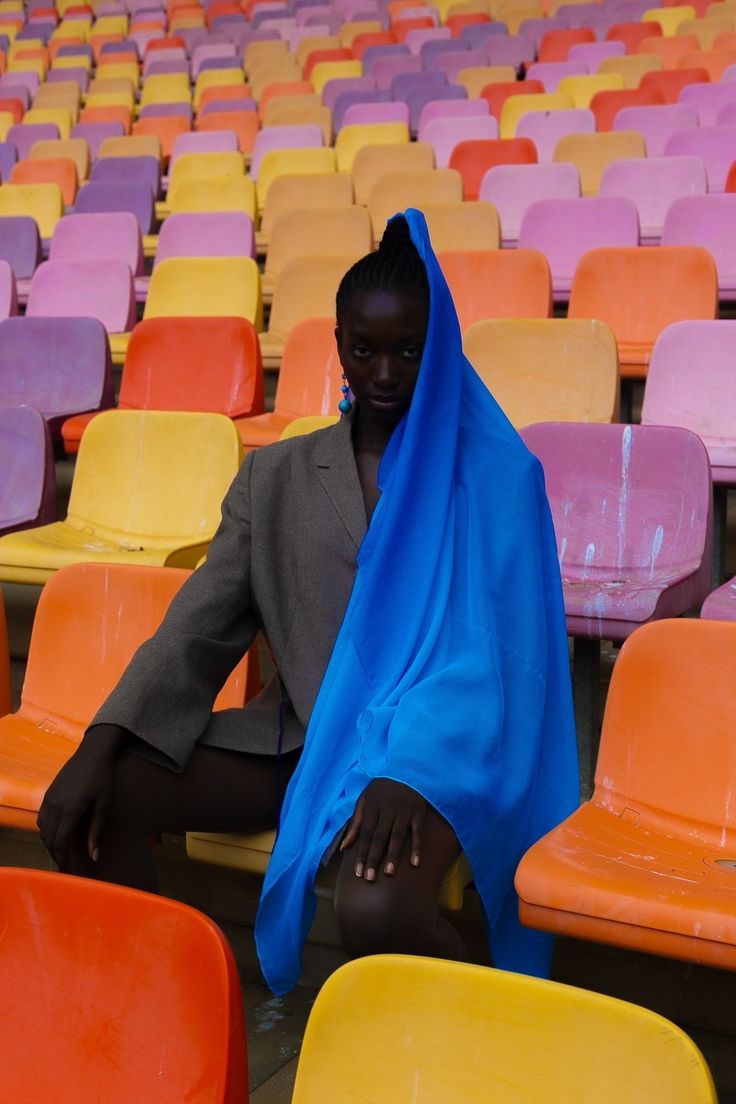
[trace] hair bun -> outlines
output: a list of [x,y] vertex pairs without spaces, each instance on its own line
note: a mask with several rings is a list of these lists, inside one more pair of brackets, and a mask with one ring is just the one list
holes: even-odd
[[390,220],[387,224],[383,234],[379,246],[379,250],[389,249],[398,247],[413,246],[408,223],[406,219],[403,215],[397,215]]

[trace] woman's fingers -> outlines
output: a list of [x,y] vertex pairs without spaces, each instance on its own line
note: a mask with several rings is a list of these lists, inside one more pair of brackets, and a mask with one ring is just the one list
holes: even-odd
[[365,806],[365,798],[362,794],[357,803],[354,812],[340,846],[340,850],[344,851],[348,849],[355,843],[358,838]]
[[410,861],[413,866],[419,866],[421,859],[421,853],[422,837],[426,814],[426,805],[413,815],[410,822],[411,836],[411,852]]
[[99,844],[107,814],[109,802],[98,798],[93,807],[88,834],[88,852],[92,861],[97,862],[99,857]]
[[386,858],[384,866],[384,873],[389,876],[395,873],[404,844],[407,832],[408,824],[407,818],[403,814],[396,817],[393,823],[386,851]]
[[375,806],[367,803],[364,809],[360,831],[356,847],[355,862],[355,873],[357,877],[363,877],[368,853],[378,821],[378,815]]

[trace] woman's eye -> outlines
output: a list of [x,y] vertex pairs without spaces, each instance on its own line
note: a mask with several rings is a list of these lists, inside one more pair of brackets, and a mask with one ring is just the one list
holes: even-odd
[[359,360],[368,358],[371,354],[371,349],[363,345],[353,346],[351,351],[354,358]]
[[412,360],[420,359],[423,351],[422,345],[411,345],[404,348],[402,355],[406,358]]

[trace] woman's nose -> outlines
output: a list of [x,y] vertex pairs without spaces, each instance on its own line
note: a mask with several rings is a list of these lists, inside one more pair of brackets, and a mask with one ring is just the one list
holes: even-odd
[[398,376],[393,358],[388,355],[376,358],[375,371],[374,375],[375,381],[385,387],[394,386],[398,383]]

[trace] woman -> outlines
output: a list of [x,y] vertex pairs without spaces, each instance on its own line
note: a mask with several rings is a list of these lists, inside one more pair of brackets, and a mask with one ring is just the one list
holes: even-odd
[[[336,893],[336,915],[346,947],[354,954],[391,950],[459,958],[466,953],[453,927],[436,911],[439,886],[462,846],[486,910],[496,964],[542,972],[550,951],[546,937],[519,928],[511,879],[521,853],[576,805],[577,781],[563,608],[554,540],[540,469],[463,356],[456,314],[419,211],[391,221],[380,248],[349,270],[338,291],[336,340],[354,406],[336,427],[249,454],[223,503],[223,519],[205,564],[181,590],[156,636],[141,648],[74,755],[50,788],[38,819],[44,841],[63,869],[150,889],[157,885],[145,835],[163,830],[253,831],[281,822],[259,909],[256,937],[265,976],[276,993],[286,991],[298,981],[301,947],[314,910],[313,881],[320,862],[338,843],[343,853]],[[259,628],[268,636],[277,675],[247,708],[211,714],[213,698]]]

